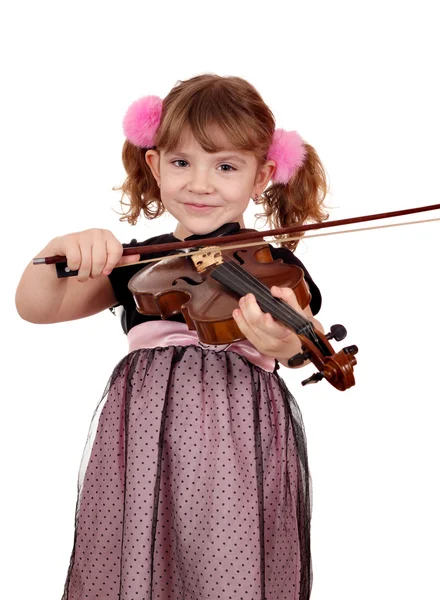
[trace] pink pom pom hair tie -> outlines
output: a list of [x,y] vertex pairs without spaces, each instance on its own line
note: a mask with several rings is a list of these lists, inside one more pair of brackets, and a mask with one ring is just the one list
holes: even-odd
[[[155,136],[159,126],[162,113],[163,100],[157,96],[150,95],[139,99],[131,104],[123,120],[123,130],[126,137],[133,145],[143,148],[150,148],[154,147]],[[274,132],[273,139],[268,154],[268,159],[273,161],[277,164],[271,182],[287,184],[300,166],[304,163],[306,152],[303,141],[297,132],[278,129]]]
[[277,129],[274,134],[271,146],[268,153],[268,159],[272,160],[277,164],[272,179],[273,183],[278,183],[287,184],[299,167],[303,165],[306,156],[306,152],[303,140],[296,131],[286,131],[282,129]]
[[135,146],[143,148],[149,148],[154,147],[155,136],[159,126],[162,112],[163,100],[157,96],[150,95],[139,99],[130,105],[123,120],[123,129],[125,137]]

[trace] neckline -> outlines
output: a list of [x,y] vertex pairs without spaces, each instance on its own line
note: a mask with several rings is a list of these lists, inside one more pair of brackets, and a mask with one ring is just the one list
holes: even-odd
[[237,233],[242,229],[238,222],[234,222],[230,223],[226,223],[221,226],[215,230],[206,234],[202,235],[198,235],[194,234],[185,238],[182,240],[178,239],[173,233],[170,234],[175,241],[192,241],[214,237],[220,237],[224,235],[229,235]]

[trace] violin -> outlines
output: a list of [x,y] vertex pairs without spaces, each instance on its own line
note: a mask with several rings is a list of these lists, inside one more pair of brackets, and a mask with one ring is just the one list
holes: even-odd
[[325,379],[341,392],[355,384],[353,368],[356,363],[357,346],[349,346],[336,353],[328,341],[333,338],[339,341],[345,337],[346,331],[342,325],[334,325],[326,336],[314,328],[312,323],[282,300],[272,296],[269,288],[273,285],[292,288],[302,309],[310,303],[311,296],[301,268],[295,265],[287,264],[280,259],[273,260],[269,245],[262,240],[260,244],[251,248],[225,250],[219,247],[204,248],[188,257],[182,254],[172,256],[163,261],[153,262],[143,268],[130,279],[128,287],[134,298],[137,309],[142,315],[159,316],[166,319],[178,313],[183,314],[189,329],[196,330],[199,340],[206,344],[228,344],[245,338],[231,315],[237,307],[239,298],[249,293],[253,293],[258,304],[263,311],[271,314],[273,318],[297,334],[302,344],[302,352],[290,358],[288,364],[292,367],[299,366],[309,359],[319,371],[301,383],[307,385]]

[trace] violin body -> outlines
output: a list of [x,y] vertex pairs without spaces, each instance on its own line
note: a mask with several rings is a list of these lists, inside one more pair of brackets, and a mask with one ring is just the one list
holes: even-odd
[[309,359],[320,370],[301,383],[305,385],[326,379],[337,389],[342,391],[354,385],[353,367],[356,363],[357,346],[349,346],[335,354],[329,339],[343,340],[347,332],[342,325],[332,326],[330,333],[325,335],[315,329],[310,321],[279,298],[274,298],[270,291],[271,285],[290,287],[294,292],[302,309],[310,303],[311,297],[302,269],[295,265],[286,264],[280,259],[273,260],[269,246],[262,240],[261,244],[248,248],[237,249],[214,247],[201,249],[189,257],[184,254],[168,257],[164,260],[152,263],[142,269],[129,280],[128,287],[134,298],[138,310],[141,314],[159,316],[165,319],[179,313],[183,315],[189,329],[196,330],[199,339],[203,344],[214,345],[229,344],[244,338],[232,316],[240,298],[248,293],[253,293],[260,308],[297,334],[302,344],[302,352],[290,358],[288,362],[289,366],[299,366]]
[[[232,316],[232,312],[237,308],[240,295],[230,290],[210,276],[216,265],[208,266],[202,273],[198,271],[193,260],[183,254],[179,254],[166,260],[149,264],[133,276],[127,285],[133,295],[138,311],[142,314],[159,316],[166,319],[181,312],[190,330],[196,330],[201,342],[209,345],[226,344],[245,339]],[[273,260],[269,246],[263,240],[260,246],[237,250],[221,250],[222,259],[229,264],[233,261],[269,288],[273,285],[290,288],[294,291],[300,305],[303,309],[309,304],[311,297],[302,269],[298,266],[284,263],[281,259]]]

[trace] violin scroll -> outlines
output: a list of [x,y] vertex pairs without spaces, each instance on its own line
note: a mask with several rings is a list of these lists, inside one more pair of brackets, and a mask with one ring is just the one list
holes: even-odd
[[346,337],[346,329],[341,325],[333,325],[329,333],[325,335],[314,329],[314,336],[318,337],[320,343],[316,344],[307,336],[299,334],[299,337],[302,342],[303,352],[295,355],[289,359],[288,363],[289,367],[294,367],[302,365],[308,359],[320,370],[302,382],[302,385],[307,385],[318,382],[325,379],[337,389],[343,391],[355,385],[353,369],[357,362],[355,356],[358,352],[358,347],[355,345],[348,346],[336,353],[328,341],[335,338],[338,342]]

